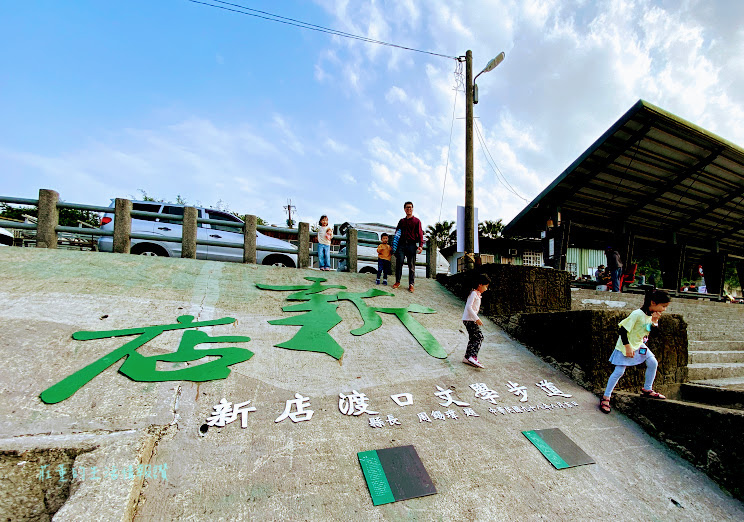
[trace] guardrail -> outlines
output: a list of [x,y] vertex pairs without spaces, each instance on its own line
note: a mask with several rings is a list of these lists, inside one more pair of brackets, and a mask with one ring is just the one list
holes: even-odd
[[[0,227],[15,229],[36,230],[36,248],[58,248],[58,233],[80,233],[80,228],[59,225],[59,210],[64,208],[104,213],[114,213],[114,230],[86,229],[85,236],[113,236],[113,252],[118,253],[131,253],[131,239],[181,243],[181,257],[195,259],[198,245],[234,248],[242,248],[234,243],[222,241],[197,238],[198,224],[205,224],[227,226],[240,229],[243,235],[243,262],[256,264],[258,251],[293,254],[297,256],[296,268],[309,268],[310,258],[319,255],[311,249],[309,223],[300,222],[297,229],[257,225],[256,216],[247,215],[244,223],[203,218],[199,218],[197,207],[185,206],[183,215],[167,214],[133,210],[131,200],[120,198],[115,199],[114,208],[63,202],[59,200],[59,194],[54,190],[40,189],[38,199],[31,199],[0,196],[0,203],[27,205],[38,207],[37,223],[22,223],[0,219]],[[182,236],[169,238],[153,234],[131,233],[131,221],[133,217],[138,218],[164,219],[182,222]],[[345,246],[345,254],[331,253],[332,258],[346,260],[348,271],[357,272],[358,260],[376,262],[377,257],[357,256],[357,230],[349,227],[345,235],[334,235],[333,239],[340,240]],[[256,245],[256,231],[265,232],[278,232],[297,236],[299,245],[293,249]],[[434,242],[429,242],[426,254],[426,263],[416,263],[417,266],[426,266],[426,277],[434,277],[436,273],[436,254]]]

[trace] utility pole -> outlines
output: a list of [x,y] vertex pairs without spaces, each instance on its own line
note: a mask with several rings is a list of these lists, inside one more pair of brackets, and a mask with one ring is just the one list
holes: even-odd
[[466,150],[465,159],[465,210],[464,214],[465,218],[465,266],[466,270],[470,270],[474,268],[474,190],[473,133],[473,82],[472,59],[472,51],[468,50],[465,55],[466,67],[465,92],[466,90],[466,118],[465,141]]
[[293,223],[291,215],[293,209],[296,210],[296,207],[291,204],[291,199],[288,199],[288,204],[282,208],[284,208],[284,209],[288,214],[287,224],[289,228],[293,228]]
[[[474,179],[473,126],[474,112],[473,107],[478,99],[474,100],[475,91],[472,64],[472,51],[468,50],[465,55],[466,69],[465,87],[466,95],[466,121],[465,144],[466,148],[465,161],[465,243],[465,267],[468,271],[474,267],[475,256],[474,249],[476,226],[474,222]],[[502,52],[490,61],[487,65],[475,78],[486,72],[491,71],[502,62],[506,55]]]

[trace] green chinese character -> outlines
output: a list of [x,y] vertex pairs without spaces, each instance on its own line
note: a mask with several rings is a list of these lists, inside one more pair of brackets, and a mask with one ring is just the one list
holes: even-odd
[[427,352],[432,356],[438,358],[446,358],[447,354],[435,338],[419,323],[409,313],[437,313],[434,309],[415,304],[402,308],[369,307],[363,300],[380,296],[394,296],[394,294],[377,289],[371,289],[361,293],[339,292],[334,295],[320,295],[322,291],[333,288],[347,289],[340,285],[322,285],[326,278],[306,277],[313,284],[307,285],[292,285],[280,286],[257,284],[260,289],[279,291],[299,291],[288,296],[287,300],[304,301],[297,304],[285,306],[281,309],[286,312],[306,312],[305,314],[269,321],[271,325],[286,325],[301,326],[300,330],[288,341],[275,345],[283,348],[326,353],[339,360],[345,351],[328,332],[342,321],[337,312],[339,301],[349,301],[355,305],[363,321],[363,326],[350,331],[353,335],[360,336],[375,330],[383,324],[379,313],[394,314]]
[[[193,322],[194,316],[185,315],[177,317],[177,324],[148,326],[148,327],[106,331],[78,331],[73,334],[73,339],[82,341],[134,335],[139,336],[64,379],[41,393],[40,399],[47,404],[57,403],[68,398],[106,369],[123,358],[126,358],[119,371],[134,381],[145,382],[160,382],[176,380],[184,380],[200,382],[226,378],[231,373],[229,366],[250,359],[254,354],[247,349],[232,347],[196,350],[195,346],[206,343],[248,342],[251,338],[243,336],[221,336],[211,337],[204,332],[196,331],[184,332],[176,352],[151,356],[142,356],[136,350],[162,333],[168,331],[209,326],[232,324],[237,320],[230,317],[207,321]],[[156,369],[157,362],[191,362],[199,360],[205,357],[219,357],[199,365],[173,370],[164,371]]]

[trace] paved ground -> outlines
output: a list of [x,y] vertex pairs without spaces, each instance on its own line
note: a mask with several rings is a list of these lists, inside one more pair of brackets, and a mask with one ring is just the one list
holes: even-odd
[[[712,481],[654,440],[623,415],[598,413],[595,397],[528,352],[487,321],[481,359],[489,369],[477,370],[460,363],[467,338],[460,321],[462,304],[434,281],[417,281],[415,295],[399,290],[395,296],[368,300],[376,306],[404,306],[415,303],[435,308],[437,314],[414,314],[450,355],[443,360],[429,356],[394,316],[384,314],[382,328],[360,337],[348,333],[363,324],[354,306],[344,301],[337,310],[343,321],[330,332],[346,352],[340,361],[324,354],[283,349],[272,345],[288,340],[299,327],[270,325],[266,321],[296,315],[281,311],[288,293],[259,290],[254,284],[302,284],[304,276],[323,276],[355,293],[373,287],[370,276],[95,253],[1,248],[0,351],[4,364],[0,370],[0,446],[3,472],[11,479],[2,483],[0,515],[21,519],[39,494],[49,503],[58,473],[40,481],[40,450],[62,448],[71,467],[88,469],[86,478],[70,476],[69,497],[54,520],[78,520],[92,515],[101,520],[619,520],[743,520],[744,506],[721,491]],[[252,359],[235,365],[227,379],[198,384],[186,382],[134,382],[118,372],[117,362],[65,401],[49,406],[38,399],[40,392],[115,349],[132,337],[77,341],[70,336],[78,330],[110,330],[171,323],[185,313],[202,321],[230,316],[238,323],[204,329],[210,335],[249,335],[249,343],[230,343],[254,352]],[[413,444],[437,488],[437,495],[373,507],[357,459],[356,452]],[[528,405],[556,402],[534,385],[544,379],[554,382],[578,407],[501,415],[489,413],[491,404],[476,398],[468,385],[481,382],[500,393],[499,406],[518,406],[519,398],[507,391],[508,380],[528,387]],[[520,432],[558,427],[596,460],[596,464],[557,471]],[[200,434],[200,428],[222,397],[232,402],[250,401],[257,410],[247,414],[247,429],[239,421]],[[349,417],[339,413],[339,393],[365,392],[371,410],[398,418],[400,425],[371,428],[368,414]],[[310,399],[311,421],[274,422],[297,392]],[[143,355],[174,352],[182,333],[168,331],[138,350]],[[466,416],[461,406],[441,406],[436,387],[452,390],[455,399],[469,402],[479,417]],[[167,466],[167,479],[137,476],[136,465]],[[417,413],[454,410],[459,418],[420,423]],[[398,407],[389,395],[412,393],[414,405]],[[120,472],[133,465],[133,477]],[[89,476],[95,466],[99,479]],[[115,478],[105,471],[119,470]]]

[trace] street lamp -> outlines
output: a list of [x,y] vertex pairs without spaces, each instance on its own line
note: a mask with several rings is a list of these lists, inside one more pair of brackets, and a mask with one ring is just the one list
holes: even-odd
[[[473,173],[474,169],[473,162],[473,106],[477,101],[477,87],[474,87],[474,80],[472,74],[472,51],[468,50],[465,55],[466,67],[466,131],[465,135],[466,145],[465,186],[465,268],[471,270],[474,266],[474,190]],[[502,62],[505,56],[504,51],[490,61],[487,65],[476,77],[492,70]]]

